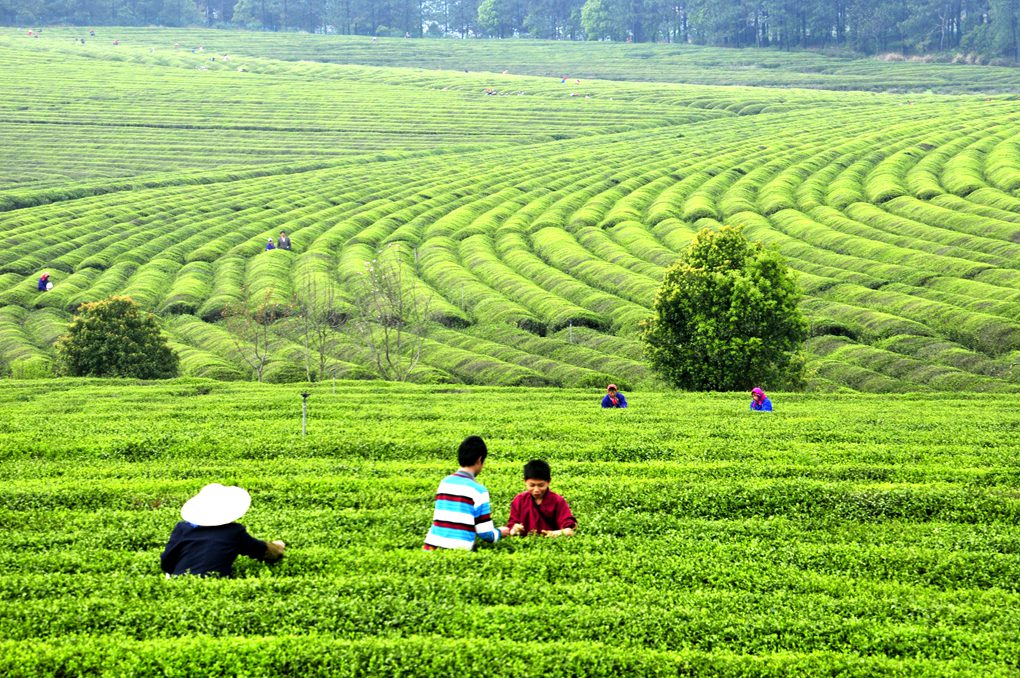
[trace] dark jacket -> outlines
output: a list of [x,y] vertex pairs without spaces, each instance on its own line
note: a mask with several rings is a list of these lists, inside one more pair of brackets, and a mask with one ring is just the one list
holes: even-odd
[[177,523],[161,556],[161,567],[164,572],[174,575],[186,574],[230,576],[233,564],[239,554],[259,560],[267,560],[268,550],[267,544],[250,536],[241,524],[235,523],[212,527],[201,527],[182,521]]

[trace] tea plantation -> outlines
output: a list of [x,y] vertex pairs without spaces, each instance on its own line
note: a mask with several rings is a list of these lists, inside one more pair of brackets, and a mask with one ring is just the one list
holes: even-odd
[[[597,391],[400,385],[345,381],[310,388],[308,436],[300,437],[300,388],[197,380],[162,382],[8,381],[0,391],[0,527],[0,675],[113,675],[531,675],[1011,675],[1020,668],[1020,504],[1016,453],[1020,440],[1012,395],[775,395],[774,416],[751,414],[744,394],[629,393],[629,410],[600,410]],[[579,520],[579,534],[569,539],[516,538],[471,553],[421,552],[437,482],[455,467],[455,445],[468,433],[486,437],[492,454],[480,478],[491,491],[496,524],[505,524],[524,461],[541,456],[553,465],[553,489],[566,496]],[[254,503],[243,521],[253,534],[289,543],[284,562],[271,566],[240,559],[234,580],[163,579],[158,558],[184,501],[209,481],[248,487]]]
[[[160,319],[189,376],[251,379],[221,316],[247,290],[268,300],[285,315],[312,280],[338,284],[340,313],[352,308],[351,287],[378,252],[406,275],[415,296],[431,299],[432,330],[414,379],[418,382],[583,387],[615,381],[628,388],[655,387],[636,337],[664,271],[699,228],[730,224],[783,253],[798,274],[812,335],[806,347],[809,389],[877,392],[1016,392],[1020,383],[1020,117],[1016,104],[1020,81],[1014,69],[675,46],[392,39],[234,33],[224,31],[102,28],[94,39],[81,29],[59,27],[34,38],[10,28],[0,35],[0,369],[20,377],[51,374],[54,342],[79,304],[115,294],[127,294]],[[285,316],[264,377],[277,383],[307,379],[300,329]],[[366,346],[342,333],[332,348],[327,373],[343,378],[372,377]],[[294,250],[263,252],[265,241],[286,230]],[[36,292],[40,272],[50,271],[54,290]]]

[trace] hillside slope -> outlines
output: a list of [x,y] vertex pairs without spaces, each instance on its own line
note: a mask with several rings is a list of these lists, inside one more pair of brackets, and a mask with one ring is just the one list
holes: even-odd
[[[813,335],[808,344],[810,386],[871,391],[958,390],[1015,391],[1020,383],[1020,116],[1010,96],[952,96],[668,84],[297,62],[268,56],[282,36],[251,37],[255,56],[154,46],[194,38],[193,33],[138,30],[136,44],[71,43],[68,28],[35,40],[11,34],[0,36],[0,78],[8,95],[0,105],[0,361],[21,366],[47,364],[62,325],[79,304],[115,293],[128,294],[161,317],[188,374],[241,379],[247,370],[219,319],[243,289],[267,291],[283,310],[316,275],[340,284],[339,307],[351,304],[350,287],[381,248],[414,278],[416,292],[433,296],[434,329],[417,379],[472,383],[597,386],[610,379],[631,387],[652,383],[634,333],[649,311],[660,276],[699,228],[729,223],[782,252],[798,272]],[[301,338],[286,318],[267,376],[275,381],[306,378]],[[331,373],[368,377],[365,347],[343,335],[333,351]],[[263,244],[284,229],[292,236],[294,251],[263,252]],[[52,272],[56,289],[39,295],[34,281],[43,269]],[[210,38],[247,45],[248,34],[210,33]],[[331,48],[394,46],[336,39]],[[543,46],[507,42],[534,60]],[[318,36],[292,36],[298,47]]]

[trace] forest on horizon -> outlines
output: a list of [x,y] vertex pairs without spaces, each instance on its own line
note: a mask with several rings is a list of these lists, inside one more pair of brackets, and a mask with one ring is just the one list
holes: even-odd
[[970,59],[1003,64],[1020,59],[1020,0],[461,0],[0,0],[0,24],[13,26],[72,25],[203,26],[257,30],[402,37],[508,38],[515,37],[561,40],[603,40],[789,49],[830,49],[865,54],[896,52],[908,55],[936,55],[964,51]]

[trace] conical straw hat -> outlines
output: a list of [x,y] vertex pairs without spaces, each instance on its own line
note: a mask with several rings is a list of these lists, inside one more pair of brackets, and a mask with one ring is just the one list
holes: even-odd
[[224,486],[216,482],[205,486],[198,494],[187,501],[181,509],[181,517],[186,521],[195,525],[208,527],[224,525],[235,521],[242,517],[250,507],[251,499],[250,494],[242,488],[234,486]]

